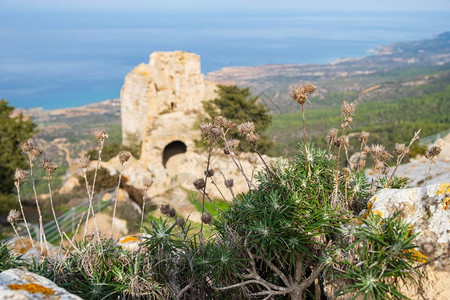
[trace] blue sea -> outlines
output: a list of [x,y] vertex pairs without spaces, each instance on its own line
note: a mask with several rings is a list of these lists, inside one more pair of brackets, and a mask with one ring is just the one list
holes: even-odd
[[147,62],[152,51],[164,51],[183,50],[201,55],[202,71],[205,73],[229,66],[253,66],[272,63],[329,63],[339,58],[371,55],[368,51],[380,45],[431,38],[435,34],[450,30],[450,12],[366,12],[296,11],[192,12],[185,14],[181,12],[163,13],[143,12],[139,14],[119,13],[100,13],[54,14],[42,12],[38,14],[0,11],[0,96],[16,107],[27,108],[40,106],[49,109],[71,107],[119,97],[124,76],[140,63]]

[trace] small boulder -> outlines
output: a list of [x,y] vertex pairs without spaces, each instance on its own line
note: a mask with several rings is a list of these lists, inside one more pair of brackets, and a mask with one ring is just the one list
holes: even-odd
[[64,289],[58,286],[50,280],[36,274],[19,269],[10,269],[0,273],[0,299],[25,300],[81,300],[83,299],[68,292]]

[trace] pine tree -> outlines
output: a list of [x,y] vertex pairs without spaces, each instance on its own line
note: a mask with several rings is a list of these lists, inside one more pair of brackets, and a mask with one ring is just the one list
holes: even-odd
[[[221,115],[234,122],[237,124],[244,122],[251,121],[255,124],[256,131],[261,134],[261,138],[258,143],[258,147],[259,151],[266,153],[270,150],[274,143],[262,134],[271,124],[272,119],[266,106],[257,102],[258,97],[251,94],[249,88],[241,88],[235,85],[233,86],[227,86],[219,85],[218,93],[219,97],[211,101],[204,103],[205,109],[209,116],[209,122],[211,122],[215,116]],[[247,143],[241,141],[239,148],[240,151],[251,151],[254,149]],[[237,137],[237,133],[233,132],[230,136]]]

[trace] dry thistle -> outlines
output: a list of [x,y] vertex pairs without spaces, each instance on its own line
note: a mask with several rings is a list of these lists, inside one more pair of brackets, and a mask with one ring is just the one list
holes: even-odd
[[88,156],[83,156],[85,157],[80,157],[75,159],[75,164],[80,168],[85,170],[89,167],[90,163],[90,157]]
[[251,133],[255,130],[255,127],[253,122],[247,121],[249,122],[246,122],[242,123],[237,126],[238,133],[242,136],[247,135]]
[[129,160],[130,156],[131,158],[131,153],[128,151],[120,151],[119,156],[119,160],[122,165]]
[[315,86],[309,82],[308,82],[304,84],[305,85],[299,84],[295,85],[290,91],[290,95],[292,99],[299,103],[300,105],[304,105],[304,104],[307,100],[307,96],[311,94],[316,90],[316,86]]
[[147,191],[153,184],[154,183],[152,178],[150,177],[144,177],[143,181],[144,189]]
[[168,205],[164,205],[164,204],[160,206],[160,210],[162,214],[166,214],[165,215],[169,213],[171,209],[170,205],[166,204]]
[[425,152],[426,159],[427,158],[433,161],[434,157],[435,157],[439,155],[441,151],[441,148],[438,146],[434,146]]
[[169,212],[167,213],[168,217],[171,217],[172,218],[176,216],[176,212],[174,208],[170,208]]
[[182,216],[181,218],[177,219],[177,225],[181,227],[185,225],[185,220]]
[[30,152],[32,159],[33,159],[40,156],[43,152],[43,149],[39,148],[40,147],[35,146]]
[[202,136],[206,139],[210,141],[214,141],[221,136],[222,136],[223,132],[223,129],[215,126],[210,123],[206,123],[208,124],[202,124],[200,127]]
[[102,129],[97,128],[92,131],[92,135],[99,141],[102,142],[109,137],[109,134],[105,131]]
[[349,142],[349,137],[345,135],[341,136],[339,138],[335,139],[334,144],[337,147],[344,147],[348,146]]
[[34,145],[31,139],[30,139],[25,142],[21,142],[20,145],[22,153],[27,153],[31,152],[31,151],[34,147]]
[[218,127],[220,127],[226,129],[231,129],[235,127],[236,125],[234,122],[230,121],[224,117],[222,116],[218,116],[214,118],[214,125]]
[[260,135],[256,132],[252,132],[246,135],[246,139],[251,145],[256,146],[260,138]]
[[392,158],[392,155],[388,153],[383,145],[378,144],[376,145],[372,145],[371,149],[371,153],[377,161],[378,160],[384,162]]
[[354,115],[356,108],[356,107],[353,103],[349,103],[346,101],[344,101],[341,107],[341,112],[342,116],[344,116],[348,117]]
[[359,138],[359,143],[364,144],[368,142],[370,133],[363,131],[362,131]]
[[41,162],[41,166],[49,175],[53,174],[56,170],[57,166],[57,164],[55,163],[50,159],[45,159]]
[[400,144],[396,143],[394,148],[394,152],[395,152],[397,156],[408,155],[410,151],[410,149],[404,144]]
[[209,170],[205,170],[204,173],[206,177],[212,177],[214,174],[214,170],[212,169],[207,169]]
[[212,220],[212,216],[207,212],[203,214],[202,213],[201,220],[202,222],[206,224],[211,224]]
[[326,136],[326,141],[327,139],[328,144],[334,143],[334,141],[335,141],[338,134],[338,129],[334,128],[330,128]]
[[7,221],[11,224],[13,224],[17,222],[20,218],[21,216],[20,212],[14,209],[11,209],[7,217]]
[[224,182],[225,186],[228,188],[232,188],[234,184],[234,183],[233,179],[226,179]]
[[14,180],[16,187],[19,187],[21,183],[23,183],[25,180],[29,172],[25,170],[17,168],[15,172],[14,179]]
[[193,182],[194,187],[198,190],[202,190],[206,185],[206,183],[204,179],[200,178]]

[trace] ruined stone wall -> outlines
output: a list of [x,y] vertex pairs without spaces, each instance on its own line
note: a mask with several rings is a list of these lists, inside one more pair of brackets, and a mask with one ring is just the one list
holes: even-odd
[[[179,51],[173,52],[155,52],[151,54],[149,63],[139,65],[126,76],[121,92],[122,137],[125,145],[133,145],[145,140],[151,133],[156,124],[160,115],[178,113],[176,119],[180,119],[179,114],[190,115],[198,114],[203,112],[202,102],[216,97],[215,92],[216,85],[210,82],[206,82],[200,68],[200,58],[197,54]],[[176,128],[172,127],[171,130],[179,130],[183,132],[187,128]]]

